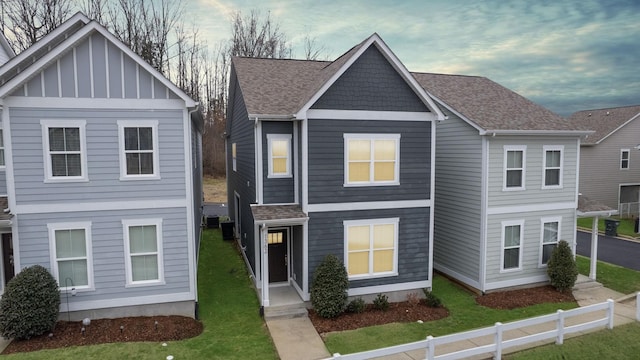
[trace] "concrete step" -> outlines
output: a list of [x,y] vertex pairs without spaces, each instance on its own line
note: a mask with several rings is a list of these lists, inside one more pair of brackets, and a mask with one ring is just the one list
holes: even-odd
[[288,318],[304,317],[308,315],[308,312],[306,308],[304,302],[299,304],[294,304],[278,306],[272,306],[264,308],[264,316],[265,320]]
[[600,283],[596,281],[587,278],[588,280],[581,279],[581,281],[576,282],[572,290],[576,291],[599,288],[603,287],[604,286]]

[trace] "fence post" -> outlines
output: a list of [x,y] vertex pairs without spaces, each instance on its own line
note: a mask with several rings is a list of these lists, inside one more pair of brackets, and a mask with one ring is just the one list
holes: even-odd
[[433,360],[435,356],[435,345],[433,341],[433,336],[429,335],[428,335],[426,339],[427,341],[427,359],[429,360]]
[[608,319],[609,321],[607,327],[609,329],[613,329],[614,325],[614,320],[615,316],[614,307],[615,301],[611,299],[606,300],[608,304],[607,313]]
[[493,358],[498,360],[501,359],[502,349],[503,328],[503,324],[501,322],[497,322],[495,323],[495,327],[496,333],[495,331],[494,339],[496,346],[495,357]]
[[561,345],[563,344],[564,334],[564,311],[560,309],[560,310],[557,311],[558,318],[557,319],[557,336],[556,343],[557,345]]
[[636,320],[639,321],[640,321],[640,292],[638,292],[636,298]]

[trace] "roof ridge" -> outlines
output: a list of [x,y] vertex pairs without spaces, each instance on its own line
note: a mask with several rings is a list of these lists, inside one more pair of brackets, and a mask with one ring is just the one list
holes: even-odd
[[432,75],[443,76],[448,76],[465,77],[482,78],[490,80],[490,79],[484,76],[478,75],[455,74],[450,74],[440,73],[430,72],[410,71],[410,73],[415,75],[416,74]]
[[590,109],[580,110],[573,113],[575,114],[585,112],[594,111],[607,110],[618,109],[622,109],[636,107],[640,107],[640,104],[635,104],[637,105],[628,105],[611,107],[599,108]]

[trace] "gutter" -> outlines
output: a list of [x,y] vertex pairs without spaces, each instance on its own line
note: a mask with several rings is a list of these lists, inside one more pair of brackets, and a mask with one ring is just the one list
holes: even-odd
[[589,135],[594,133],[596,131],[574,130],[484,130],[479,132],[480,135],[489,136],[502,136],[509,135],[522,136],[533,135],[556,136],[584,136]]

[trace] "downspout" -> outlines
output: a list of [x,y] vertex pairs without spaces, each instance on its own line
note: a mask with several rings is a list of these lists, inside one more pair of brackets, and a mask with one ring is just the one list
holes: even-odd
[[[199,251],[195,248],[196,234],[195,235],[196,228],[194,223],[193,233],[194,237],[193,236],[192,252],[193,250],[195,264],[193,264],[195,272],[193,270],[194,281],[193,285],[195,301],[194,318],[199,319],[199,306],[198,302],[197,273]],[[193,108],[188,108],[188,129],[193,132],[191,118],[192,114],[199,110],[199,103],[197,101]],[[193,171],[189,171],[191,184],[191,193],[192,199],[196,199],[193,197],[195,196],[193,186],[194,179],[193,178]],[[202,217],[200,220],[200,231],[199,242],[201,245],[202,235]],[[194,204],[191,204],[191,209],[187,210],[192,213],[192,220],[195,220],[194,207],[193,209]],[[200,214],[202,214],[203,208],[203,202],[200,205]],[[199,165],[202,177],[202,164],[199,164]],[[187,135],[191,140],[191,132]],[[203,197],[201,190],[199,196]],[[188,167],[191,168],[191,162]],[[191,144],[192,147],[195,144]],[[186,157],[189,154],[185,154]]]

